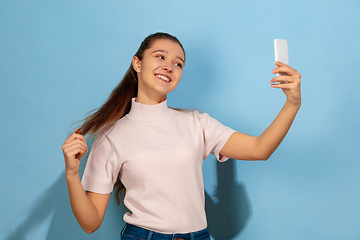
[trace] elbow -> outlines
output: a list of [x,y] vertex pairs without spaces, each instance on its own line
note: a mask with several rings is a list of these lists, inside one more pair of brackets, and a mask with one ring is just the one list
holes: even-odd
[[253,157],[251,160],[263,161],[267,161],[270,157],[272,154],[264,153],[261,153],[257,154],[254,156]]
[[270,153],[262,155],[260,159],[258,160],[266,161],[271,157],[272,153]]
[[255,156],[257,159],[258,160],[267,161],[269,159],[276,149],[271,148],[267,147],[260,147],[262,148],[257,148]]
[[87,229],[82,229],[88,234],[90,234],[94,232],[94,231],[89,230]]
[[89,226],[80,225],[83,230],[88,234],[90,234],[96,231],[100,226],[101,225],[97,225]]
[[252,157],[242,158],[239,160],[257,161],[267,161],[269,158],[269,156],[253,156]]
[[266,161],[270,158],[268,157],[259,157],[251,160],[260,161]]
[[254,147],[251,152],[252,154],[252,159],[250,160],[266,161],[269,159],[275,150],[275,149],[272,148],[266,145],[257,143]]
[[84,231],[88,234],[90,234],[96,231],[98,228],[83,228]]

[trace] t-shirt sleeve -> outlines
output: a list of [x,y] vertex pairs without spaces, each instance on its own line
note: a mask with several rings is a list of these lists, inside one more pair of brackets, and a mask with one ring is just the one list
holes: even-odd
[[102,194],[107,194],[112,192],[115,183],[119,174],[119,170],[115,163],[114,158],[114,151],[111,143],[105,133],[100,132],[95,138],[94,142],[89,155],[84,172],[82,179],[82,183],[84,190]]
[[209,114],[205,113],[200,114],[199,112],[195,111],[195,113],[199,118],[203,129],[204,143],[204,160],[211,153],[221,162],[228,160],[228,158],[220,154],[220,152],[230,137],[235,131],[231,128],[224,125],[215,119],[210,116]]

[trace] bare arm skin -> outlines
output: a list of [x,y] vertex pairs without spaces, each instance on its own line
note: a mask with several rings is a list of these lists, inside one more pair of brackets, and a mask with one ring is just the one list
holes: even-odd
[[281,88],[287,97],[287,99],[282,109],[276,118],[264,132],[260,136],[256,137],[237,132],[231,136],[221,151],[220,154],[230,158],[244,160],[267,160],[280,144],[286,135],[301,105],[301,87],[300,89],[301,75],[296,70],[285,64],[280,62],[274,62],[277,66],[271,73],[285,72],[289,76],[278,76],[273,78],[270,82],[271,82],[270,86],[274,88]]
[[76,158],[77,155],[80,159],[87,151],[86,141],[82,135],[74,133],[65,141],[62,147],[65,161],[66,180],[68,187],[70,203],[74,214],[79,224],[85,232],[90,233],[94,232],[101,226],[106,210],[110,198],[110,194],[99,194],[91,192],[85,192],[81,184],[80,178],[78,173],[79,169],[80,160]]

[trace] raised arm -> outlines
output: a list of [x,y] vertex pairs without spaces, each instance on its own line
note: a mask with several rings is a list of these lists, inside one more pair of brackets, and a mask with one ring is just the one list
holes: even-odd
[[74,214],[79,224],[85,232],[90,233],[96,231],[101,226],[106,210],[110,198],[110,194],[99,194],[91,192],[85,193],[80,181],[79,172],[79,166],[81,157],[85,155],[87,148],[86,141],[82,135],[74,133],[65,141],[62,147],[65,161],[66,180],[68,187],[70,203]]
[[244,160],[267,160],[280,144],[286,135],[301,105],[301,90],[300,86],[301,76],[296,70],[285,64],[280,62],[274,62],[277,66],[271,73],[277,73],[281,72],[289,74],[287,76],[279,76],[272,78],[270,87],[282,89],[287,98],[283,108],[275,119],[270,125],[260,136],[256,137],[237,132],[231,136],[221,151],[220,154],[230,158]]

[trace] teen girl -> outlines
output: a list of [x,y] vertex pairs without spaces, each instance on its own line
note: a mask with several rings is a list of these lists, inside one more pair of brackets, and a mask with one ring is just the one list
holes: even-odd
[[[220,161],[225,161],[229,158],[245,160],[267,160],[279,145],[288,131],[301,105],[300,74],[294,69],[280,62],[276,62],[277,67],[271,73],[284,72],[289,76],[277,76],[271,80],[271,87],[283,89],[287,99],[280,113],[267,129],[258,137],[249,136],[226,127],[205,113],[176,110],[167,106],[167,94],[174,90],[181,78],[185,60],[185,51],[177,38],[165,33],[155,33],[144,39],[122,81],[113,91],[106,103],[86,119],[80,129],[82,134],[74,133],[65,142],[62,147],[65,161],[66,175],[71,206],[74,214],[81,227],[88,233],[95,231],[102,223],[114,184],[117,192],[125,187],[126,191],[124,203],[129,210],[124,216],[125,225],[120,239],[210,239],[204,209],[204,192],[202,174],[202,162],[211,152]],[[84,135],[97,133],[81,182],[78,174],[80,159],[88,150]]]

